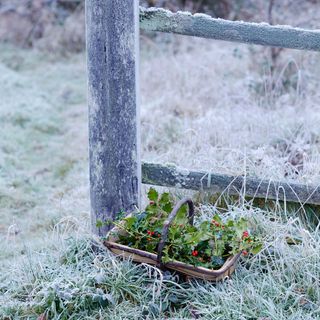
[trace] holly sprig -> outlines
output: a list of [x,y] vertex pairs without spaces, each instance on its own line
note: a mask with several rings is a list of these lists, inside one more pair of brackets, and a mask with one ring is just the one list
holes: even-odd
[[[262,241],[255,236],[251,234],[248,227],[249,223],[246,219],[230,220],[224,221],[217,213],[211,221],[204,221],[196,226],[192,226],[188,223],[187,212],[187,205],[181,207],[169,229],[167,240],[163,252],[163,263],[175,260],[194,265],[214,269],[220,268],[229,256],[236,254],[240,252],[245,256],[258,253],[262,247]],[[174,201],[173,197],[168,193],[159,194],[154,188],[150,188],[148,195],[149,203],[144,211],[115,221],[114,223],[122,232],[118,233],[119,243],[125,245],[157,254],[157,250],[162,234],[163,224],[173,209]]]

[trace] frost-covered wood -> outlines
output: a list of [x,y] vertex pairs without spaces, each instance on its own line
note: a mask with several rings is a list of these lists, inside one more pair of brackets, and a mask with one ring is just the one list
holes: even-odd
[[167,10],[159,8],[140,8],[140,27],[145,30],[150,31],[156,31],[174,33],[185,35],[192,36],[237,42],[261,45],[296,49],[320,51],[320,30],[307,30],[299,28],[295,28],[288,26],[272,26],[266,23],[253,23],[238,21],[231,21],[220,19],[216,19],[204,14],[192,14],[185,12],[181,12],[173,13]]
[[170,165],[165,166],[159,164],[143,163],[142,168],[142,182],[146,184],[195,190],[200,190],[209,191],[213,193],[219,193],[224,192],[231,195],[245,194],[247,197],[278,200],[303,204],[307,203],[320,205],[320,187],[289,183],[285,182],[262,180],[256,178],[239,176],[230,176],[221,174],[211,173],[203,171],[191,171]]
[[89,134],[90,172],[90,188],[92,223],[94,232],[103,237],[111,226],[106,223],[102,227],[97,227],[97,222],[106,222],[114,218],[115,214],[122,210],[130,211],[139,205],[139,192],[141,180],[141,168],[139,154],[139,132],[138,128],[139,120],[137,97],[138,31],[138,0],[91,0],[86,2],[87,53],[88,75]]

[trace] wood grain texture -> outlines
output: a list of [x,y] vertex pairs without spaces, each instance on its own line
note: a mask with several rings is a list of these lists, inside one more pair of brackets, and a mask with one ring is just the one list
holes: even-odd
[[147,31],[157,31],[192,36],[228,41],[254,44],[266,46],[270,46],[306,50],[320,51],[320,30],[307,30],[299,28],[295,28],[288,26],[272,26],[266,23],[252,23],[240,21],[232,21],[220,19],[216,19],[204,14],[192,14],[185,12],[181,12],[173,13],[167,10],[159,8],[151,8],[147,9],[140,7],[140,27]]
[[254,177],[232,176],[201,171],[191,171],[171,165],[165,165],[149,163],[142,163],[142,182],[146,184],[187,189],[208,191],[214,193],[219,193],[224,192],[231,195],[237,195],[241,193],[249,197],[300,203],[302,205],[306,203],[320,205],[320,186],[310,186],[282,181],[262,180]]
[[141,177],[141,169],[139,151],[139,113],[137,99],[138,80],[137,79],[139,31],[138,26],[138,0],[115,0],[111,1],[99,0],[86,1],[87,58],[88,81],[89,131],[90,179],[90,190],[92,221],[92,226],[95,233],[104,237],[110,226],[105,224],[100,228],[96,228],[96,221],[104,222],[114,218],[115,214],[121,210],[129,212],[139,205]]

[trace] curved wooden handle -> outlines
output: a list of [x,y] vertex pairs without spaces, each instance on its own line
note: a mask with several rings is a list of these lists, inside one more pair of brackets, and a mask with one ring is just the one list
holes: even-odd
[[161,239],[159,243],[158,248],[157,260],[160,268],[162,268],[163,267],[162,258],[164,246],[165,246],[168,234],[169,228],[172,222],[176,216],[179,210],[183,205],[187,203],[189,208],[188,217],[188,218],[190,225],[193,225],[194,215],[194,206],[193,201],[189,198],[185,198],[181,200],[175,205],[175,206],[167,219],[164,223],[164,225],[162,231]]

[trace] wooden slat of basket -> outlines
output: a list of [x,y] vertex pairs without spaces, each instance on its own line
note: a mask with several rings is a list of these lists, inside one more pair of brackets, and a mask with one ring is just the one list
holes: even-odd
[[[229,257],[223,266],[219,269],[215,270],[211,270],[206,268],[200,267],[195,267],[178,261],[174,261],[166,263],[165,267],[172,270],[177,271],[183,274],[191,277],[196,278],[202,279],[210,281],[219,281],[229,276],[234,272],[236,263],[240,255],[240,253],[236,255]],[[109,241],[105,241],[104,244],[110,251],[117,255],[121,255],[127,258],[130,258],[134,261],[142,263],[146,263],[154,265],[158,265],[157,256],[156,254],[133,248],[113,242]]]

